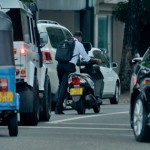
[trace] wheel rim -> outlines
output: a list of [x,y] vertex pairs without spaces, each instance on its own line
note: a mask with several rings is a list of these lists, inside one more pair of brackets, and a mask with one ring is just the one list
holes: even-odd
[[140,99],[138,99],[135,105],[134,114],[134,121],[133,119],[134,123],[134,131],[137,136],[140,135],[143,125],[143,105]]

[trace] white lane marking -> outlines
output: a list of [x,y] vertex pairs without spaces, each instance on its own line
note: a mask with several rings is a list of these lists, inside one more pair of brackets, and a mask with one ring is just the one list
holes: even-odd
[[69,121],[81,119],[89,118],[98,117],[112,115],[123,114],[130,113],[127,111],[125,112],[119,112],[104,114],[100,114],[92,115],[82,116],[70,118],[59,120],[47,122],[48,124],[51,123],[59,123]]
[[89,122],[83,123],[75,123],[67,122],[63,122],[60,124],[67,125],[99,125],[112,126],[129,126],[131,124],[116,124],[108,123],[110,124],[102,123],[87,123]]
[[46,126],[35,126],[37,127],[31,126],[22,126],[18,127],[21,128],[36,129],[64,129],[79,130],[106,130],[121,131],[130,131],[133,129],[129,129],[117,128],[94,128],[90,127],[92,128],[86,127],[56,127],[52,126],[54,127]]

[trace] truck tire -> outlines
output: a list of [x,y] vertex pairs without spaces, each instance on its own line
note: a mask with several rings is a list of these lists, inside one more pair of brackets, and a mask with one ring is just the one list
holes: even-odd
[[18,126],[17,113],[14,113],[9,116],[8,125],[9,135],[12,136],[17,136],[18,134]]
[[[23,125],[37,125],[39,120],[39,87],[37,78],[35,75],[34,80],[33,88],[31,90],[32,95],[33,99],[30,105],[34,105],[32,107],[32,111],[30,112],[20,113],[20,123]],[[28,96],[27,94],[26,98]]]
[[45,121],[49,121],[49,120],[51,116],[51,109],[52,97],[51,92],[50,79],[48,75],[46,75],[45,79],[44,88],[42,102],[41,101],[42,105],[42,112],[40,114],[40,120]]

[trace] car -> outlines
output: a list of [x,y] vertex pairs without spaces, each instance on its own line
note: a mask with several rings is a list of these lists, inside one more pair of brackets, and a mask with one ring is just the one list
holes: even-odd
[[121,91],[121,87],[120,80],[118,74],[114,71],[114,67],[115,68],[117,67],[117,63],[113,62],[111,62],[110,63],[109,58],[107,54],[105,50],[104,52],[104,50],[99,48],[94,47],[88,52],[90,57],[95,57],[93,58],[101,59],[103,63],[100,66],[100,70],[104,78],[104,88],[102,93],[102,97],[103,101],[105,99],[109,99],[111,104],[118,104],[119,102],[119,98]]
[[57,68],[57,62],[55,59],[56,50],[57,46],[58,45],[60,41],[67,39],[73,36],[70,30],[65,27],[59,24],[58,22],[50,20],[38,20],[37,25],[40,36],[40,42],[42,47],[41,51],[42,49],[43,58],[44,62],[43,62],[46,67],[47,69],[48,67],[48,74],[50,78],[51,91],[52,97],[52,110],[54,110],[57,100],[57,96],[59,84],[59,79],[58,81],[56,66]]
[[133,72],[131,77],[130,88],[130,124],[134,134],[136,141],[142,142],[143,141],[149,141],[150,139],[150,49],[149,47],[143,56],[143,57],[134,58],[131,62],[132,65],[134,65],[133,68]]

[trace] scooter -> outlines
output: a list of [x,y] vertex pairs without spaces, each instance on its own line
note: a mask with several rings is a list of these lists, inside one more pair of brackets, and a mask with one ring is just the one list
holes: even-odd
[[92,108],[95,113],[99,113],[100,111],[100,105],[101,103],[97,101],[95,96],[94,95],[94,83],[91,77],[88,72],[90,71],[92,73],[96,73],[99,68],[99,66],[97,65],[93,65],[86,63],[88,62],[82,61],[80,64],[82,68],[80,68],[80,73],[72,73],[69,75],[68,82],[68,96],[66,99],[67,106],[70,106],[77,111],[78,114],[85,114],[86,109],[90,109]]

